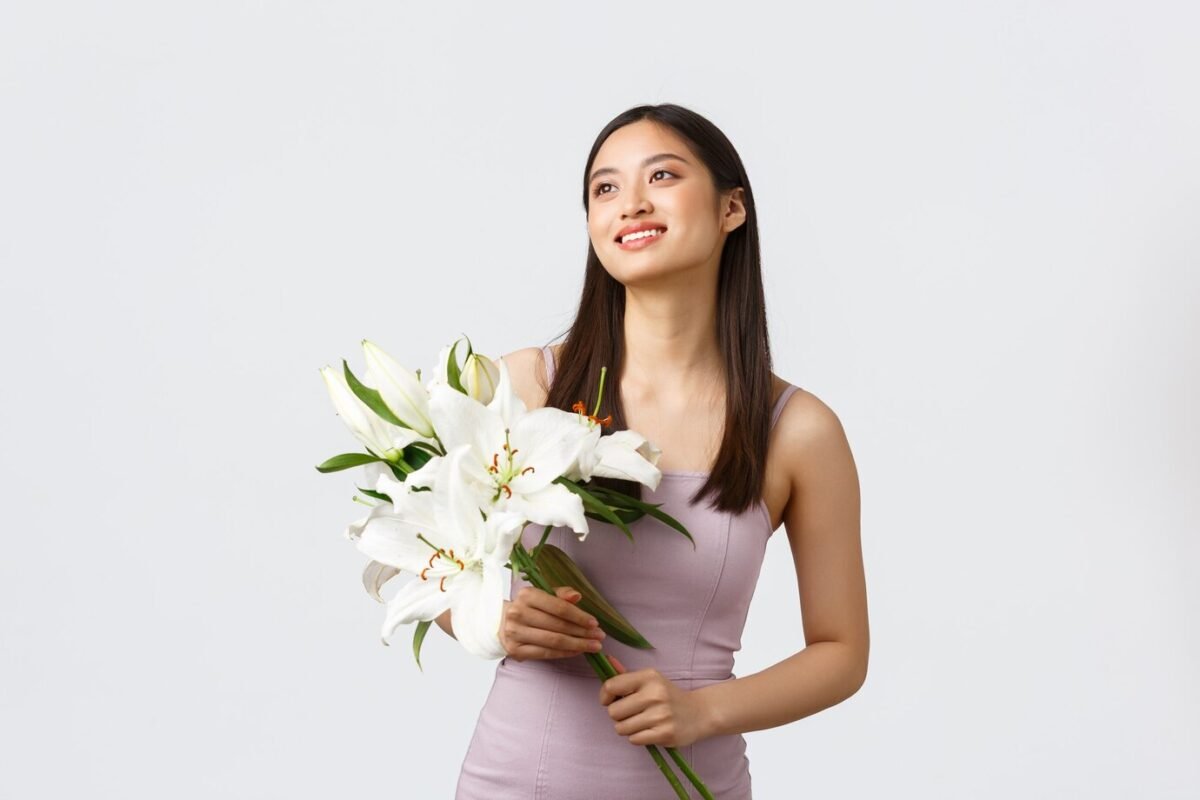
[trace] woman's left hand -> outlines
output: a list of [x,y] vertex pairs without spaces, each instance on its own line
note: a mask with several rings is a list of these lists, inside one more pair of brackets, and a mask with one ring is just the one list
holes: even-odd
[[644,669],[629,673],[614,656],[608,655],[619,674],[602,683],[600,694],[600,704],[607,706],[609,715],[615,722],[615,731],[634,745],[661,745],[669,747],[685,747],[703,737],[704,710],[695,693],[681,689],[655,669]]

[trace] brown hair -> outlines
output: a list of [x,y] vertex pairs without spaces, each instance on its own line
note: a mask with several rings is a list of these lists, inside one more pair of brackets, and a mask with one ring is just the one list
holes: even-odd
[[[588,177],[599,148],[616,129],[640,120],[649,120],[671,129],[684,140],[709,169],[718,193],[743,187],[746,220],[728,235],[721,254],[717,294],[717,330],[726,376],[726,403],[723,439],[711,473],[690,500],[695,503],[707,495],[716,495],[708,507],[739,513],[758,501],[762,492],[768,442],[773,384],[755,205],[748,177],[734,146],[714,124],[694,111],[672,104],[634,106],[611,120],[596,137],[584,169],[583,206],[589,211]],[[599,416],[612,415],[612,425],[603,429],[607,433],[626,428],[618,384],[623,357],[624,287],[605,270],[589,240],[582,293],[575,319],[567,331],[545,404],[568,411],[578,399],[593,409],[602,366],[608,366]],[[593,481],[641,497],[641,483],[599,477]]]

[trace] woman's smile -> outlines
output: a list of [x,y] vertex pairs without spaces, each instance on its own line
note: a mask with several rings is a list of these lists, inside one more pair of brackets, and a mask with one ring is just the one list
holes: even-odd
[[649,231],[632,234],[623,240],[617,240],[617,244],[620,249],[630,251],[643,249],[650,246],[666,235],[666,229],[654,229]]

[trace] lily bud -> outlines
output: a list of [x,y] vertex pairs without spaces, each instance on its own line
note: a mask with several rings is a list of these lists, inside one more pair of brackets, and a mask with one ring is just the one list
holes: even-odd
[[393,433],[396,428],[383,420],[357,398],[348,385],[343,373],[330,366],[324,366],[320,371],[324,380],[337,414],[357,438],[379,456],[393,462],[401,456],[401,451],[395,445]]
[[434,431],[428,410],[428,393],[417,376],[402,366],[373,342],[363,339],[362,345],[367,365],[367,378],[379,392],[385,404],[399,420],[422,436],[431,437]]
[[485,405],[491,402],[499,382],[499,369],[494,361],[478,353],[472,353],[468,357],[461,377],[461,381],[467,395]]

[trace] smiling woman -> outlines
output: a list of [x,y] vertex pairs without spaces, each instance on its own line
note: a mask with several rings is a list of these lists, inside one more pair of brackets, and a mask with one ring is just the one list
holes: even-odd
[[[647,516],[632,524],[632,543],[614,526],[594,521],[585,543],[566,527],[553,528],[548,541],[566,551],[595,585],[651,643],[653,650],[636,649],[596,634],[571,587],[557,587],[557,596],[533,589],[514,572],[499,635],[505,652],[462,764],[457,800],[583,800],[617,793],[636,798],[662,797],[669,789],[642,745],[676,746],[717,798],[743,800],[753,796],[744,733],[788,723],[838,703],[858,690],[867,675],[868,625],[859,531],[858,478],[838,417],[815,396],[772,374],[754,203],[748,178],[733,145],[709,120],[676,105],[638,106],[616,117],[599,133],[586,162],[583,197],[590,241],[578,314],[560,346],[521,349],[504,357],[516,391],[531,409],[544,405],[567,410],[602,386],[601,408],[613,419],[608,432],[634,428],[661,449],[662,482],[644,496],[688,527],[696,546]],[[769,538],[784,522],[795,562],[807,648],[766,670],[746,677],[733,676],[734,660]],[[628,669],[599,686],[582,653],[602,649]],[[642,497],[641,483],[598,477],[594,481]],[[530,528],[521,535],[526,547],[535,547],[542,531]],[[449,612],[438,623],[453,634]]]

